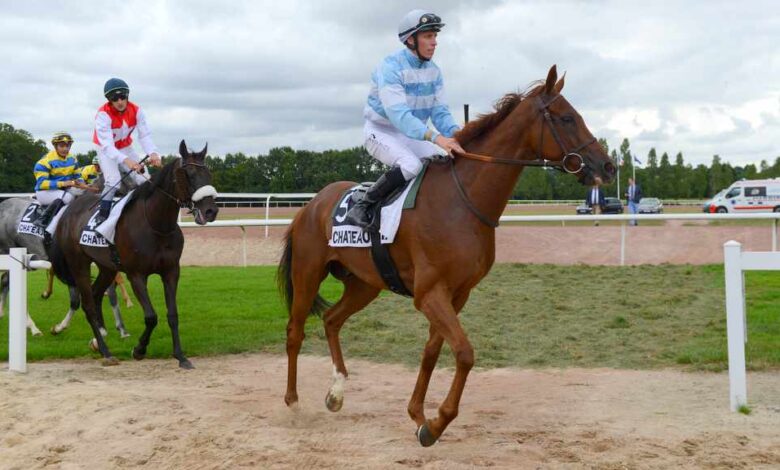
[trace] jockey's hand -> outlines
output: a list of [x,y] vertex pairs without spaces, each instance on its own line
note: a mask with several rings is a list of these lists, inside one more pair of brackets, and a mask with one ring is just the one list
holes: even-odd
[[448,155],[454,156],[453,151],[457,153],[465,153],[464,149],[460,145],[456,139],[444,136],[440,134],[435,139],[434,143],[446,151]]
[[123,162],[127,168],[133,171],[140,173],[143,168],[144,167],[134,160],[128,157],[123,160]]
[[153,166],[158,168],[162,166],[161,158],[159,154],[155,152],[152,152],[149,156],[149,163]]

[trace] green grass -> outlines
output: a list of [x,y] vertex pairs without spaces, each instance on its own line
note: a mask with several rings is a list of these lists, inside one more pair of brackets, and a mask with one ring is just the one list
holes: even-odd
[[[497,264],[489,276],[474,290],[460,317],[474,347],[478,367],[610,367],[640,369],[671,367],[698,370],[724,370],[727,366],[723,266],[640,266],[626,267]],[[274,279],[275,267],[237,268],[183,267],[179,293],[180,329],[185,352],[192,356],[261,351],[284,353],[286,313],[277,294]],[[429,327],[423,315],[415,311],[410,300],[387,293],[348,321],[341,335],[345,358],[359,358],[417,366]],[[747,358],[750,370],[780,368],[780,315],[776,307],[780,298],[780,272],[748,272],[747,276],[748,329]],[[80,311],[67,332],[54,338],[47,330],[61,319],[67,309],[66,290],[58,284],[52,299],[42,300],[43,273],[30,274],[29,305],[34,318],[46,336],[28,339],[29,360],[96,356],[85,349],[91,334]],[[159,278],[151,277],[150,292],[161,319],[149,347],[149,357],[170,357],[171,345]],[[143,328],[143,315],[138,304],[122,311],[132,338],[120,340],[111,326],[108,344],[115,356],[126,360]],[[308,322],[304,353],[327,355],[328,351],[321,320],[313,316]],[[341,292],[340,284],[330,277],[323,285],[321,293],[333,301]],[[439,364],[454,365],[446,345]],[[7,338],[7,319],[0,322],[0,338]],[[7,357],[7,341],[0,341],[0,357]],[[114,324],[106,306],[106,322]]]

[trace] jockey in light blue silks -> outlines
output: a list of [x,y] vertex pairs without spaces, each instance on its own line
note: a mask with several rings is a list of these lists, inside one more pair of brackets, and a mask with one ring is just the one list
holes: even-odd
[[[422,10],[413,10],[402,19],[398,29],[398,38],[406,47],[384,59],[371,75],[372,84],[364,111],[365,123],[364,127],[365,147],[370,155],[392,168],[380,177],[367,191],[364,199],[357,203],[347,214],[345,222],[365,228],[372,225],[369,214],[370,207],[417,175],[423,167],[421,159],[439,154],[442,148],[449,154],[463,150],[453,136],[460,128],[455,122],[444,99],[442,75],[437,65],[431,60],[437,44],[437,34],[444,25],[436,14]],[[430,119],[435,129],[429,129],[427,124]]]

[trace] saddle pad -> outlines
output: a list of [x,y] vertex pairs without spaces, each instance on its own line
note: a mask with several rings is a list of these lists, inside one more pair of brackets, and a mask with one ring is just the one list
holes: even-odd
[[41,213],[38,209],[42,206],[37,201],[33,201],[25,210],[20,220],[20,222],[17,228],[17,232],[21,234],[27,234],[39,237],[40,238],[44,238],[44,230],[33,223],[40,217]]
[[[352,194],[361,189],[361,184],[347,190],[339,200],[332,217],[332,231],[328,246],[337,247],[371,247],[371,234],[365,231],[360,227],[344,223],[346,215],[355,203]],[[405,207],[405,202],[412,189],[417,189],[419,185],[415,181],[407,186],[393,201],[381,208],[380,223],[381,244],[389,244],[393,242],[400,223],[402,211]],[[421,179],[422,174],[417,177]]]
[[81,234],[80,241],[81,245],[97,247],[108,247],[110,243],[114,243],[114,238],[116,226],[123,210],[126,205],[132,198],[133,190],[113,205],[108,218],[100,225],[95,225],[95,219],[100,207],[96,207],[94,212],[89,219]]

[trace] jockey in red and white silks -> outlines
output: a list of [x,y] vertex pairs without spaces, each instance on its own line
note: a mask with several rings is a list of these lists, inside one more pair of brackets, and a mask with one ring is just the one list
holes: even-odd
[[151,137],[151,132],[144,113],[140,107],[129,100],[129,87],[122,79],[112,78],[105,84],[104,93],[108,101],[98,109],[95,119],[95,128],[93,134],[93,142],[97,147],[97,153],[105,184],[101,198],[100,216],[104,221],[110,211],[112,199],[121,179],[120,165],[134,172],[132,176],[139,185],[147,179],[138,172],[142,170],[139,157],[132,146],[133,140],[132,135],[135,130],[144,153],[150,155],[150,163],[155,166],[161,166],[159,153]]

